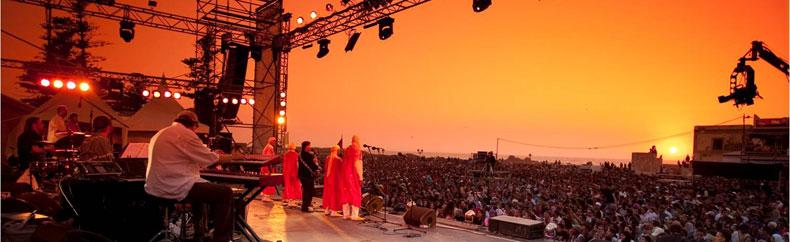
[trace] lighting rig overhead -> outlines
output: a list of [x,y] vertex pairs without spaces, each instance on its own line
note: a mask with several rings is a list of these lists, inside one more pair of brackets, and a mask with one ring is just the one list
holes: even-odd
[[361,35],[361,33],[359,32],[354,32],[354,33],[350,35],[348,42],[345,48],[345,51],[348,52],[352,51],[354,49],[357,42]]
[[381,40],[385,40],[392,36],[394,32],[394,27],[393,25],[395,20],[388,16],[384,18],[383,18],[378,21],[379,33],[379,39]]
[[[200,41],[206,39],[210,41],[210,49],[219,49],[218,34],[231,33],[232,42],[253,46],[253,44],[264,47],[263,51],[272,51],[272,58],[261,58],[262,65],[256,65],[256,72],[277,73],[262,80],[255,80],[252,85],[245,85],[242,95],[253,95],[258,98],[264,98],[267,93],[256,91],[273,86],[275,93],[282,92],[287,89],[288,66],[289,52],[294,49],[311,45],[338,33],[344,32],[372,23],[376,26],[381,20],[379,39],[386,39],[392,37],[394,20],[390,17],[399,12],[430,2],[430,0],[340,0],[342,8],[335,6],[323,6],[329,14],[319,17],[317,11],[309,24],[304,17],[295,19],[299,28],[291,29],[290,14],[283,12],[283,0],[252,2],[253,6],[233,6],[239,1],[227,1],[228,5],[212,0],[197,0],[197,16],[179,15],[157,10],[148,6],[141,7],[122,3],[101,4],[113,0],[96,0],[86,5],[84,15],[122,22],[119,35],[126,41],[130,41],[134,38],[136,26],[144,26],[193,35]],[[269,136],[277,137],[279,148],[283,145],[285,130],[285,100],[275,96],[263,105],[257,105],[253,118],[253,139],[254,147],[261,148]],[[208,81],[198,81],[190,80],[184,81],[168,78],[168,85],[174,85],[180,88],[198,89],[216,87],[221,69],[211,63],[207,68],[211,73],[205,77]],[[11,0],[17,2],[74,13],[75,6],[82,0]],[[95,71],[87,75],[102,77],[106,76],[126,78],[130,80],[152,83],[158,78],[146,76],[143,80],[129,74],[101,71]],[[353,49],[362,33],[352,33],[346,46]],[[147,90],[149,96],[164,96],[164,90]],[[196,45],[196,57],[207,52],[200,45]],[[52,81],[49,85],[65,87],[67,83]],[[186,94],[173,92],[171,98]],[[254,105],[254,100],[246,99],[247,104]],[[3,58],[3,66],[7,67],[7,61]],[[18,62],[8,64],[18,66]],[[218,63],[217,57],[212,63]],[[239,99],[239,105],[245,102]],[[251,32],[254,38],[249,38]]]
[[215,100],[215,104],[225,104],[242,105],[246,104],[253,105],[255,104],[255,100],[251,98],[240,98],[223,96],[219,95]]
[[119,34],[122,39],[126,42],[128,43],[129,42],[134,38],[135,34],[135,23],[127,19],[125,19],[120,22]]
[[322,39],[318,41],[319,46],[319,50],[317,54],[317,58],[322,58],[326,56],[329,52],[330,51],[328,46],[331,42],[330,40],[326,39]]
[[492,3],[492,1],[490,0],[473,0],[473,11],[478,13],[486,10]]
[[59,90],[64,88],[68,90],[79,90],[83,92],[88,92],[91,88],[89,83],[85,81],[81,81],[77,82],[78,81],[70,80],[64,81],[59,78],[57,79],[52,79],[55,81],[51,81],[52,78],[43,78],[39,81],[39,85],[46,88],[50,87],[56,89],[54,90]]

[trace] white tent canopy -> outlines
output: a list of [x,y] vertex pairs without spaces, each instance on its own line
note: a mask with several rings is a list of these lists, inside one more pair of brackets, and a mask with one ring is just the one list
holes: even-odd
[[[176,115],[185,109],[174,99],[172,98],[156,98],[152,99],[127,120],[130,132],[156,132],[170,125],[176,117]],[[204,133],[208,131],[208,126],[201,124],[197,132]]]

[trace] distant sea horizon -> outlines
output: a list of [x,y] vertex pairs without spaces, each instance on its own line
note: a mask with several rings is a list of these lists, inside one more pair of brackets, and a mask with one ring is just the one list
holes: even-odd
[[[590,161],[594,165],[605,162],[611,162],[617,164],[624,163],[628,163],[632,160],[625,158],[602,158],[580,157],[547,156],[533,156],[532,161],[545,161],[552,162],[558,160],[565,164],[569,163],[574,165],[585,164]],[[463,159],[470,159],[473,153],[432,152],[424,152],[421,154],[417,154],[417,152],[391,151],[386,151],[381,154],[388,155],[397,155],[398,153],[419,155],[427,157],[447,157]],[[512,154],[499,154],[499,159],[506,159]],[[513,155],[520,159],[527,159],[527,155]]]

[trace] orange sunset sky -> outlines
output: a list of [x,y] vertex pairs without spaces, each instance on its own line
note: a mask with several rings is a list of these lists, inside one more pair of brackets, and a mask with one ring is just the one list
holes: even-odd
[[[470,0],[435,0],[395,15],[394,35],[386,41],[379,41],[375,27],[364,31],[354,52],[342,53],[347,37],[342,33],[331,37],[330,54],[321,60],[315,57],[317,48],[292,50],[290,57],[288,120],[291,141],[312,140],[317,147],[335,144],[341,135],[359,134],[364,142],[390,150],[412,152],[420,148],[430,152],[470,153],[477,150],[495,150],[497,137],[537,144],[559,146],[601,146],[625,143],[691,131],[694,125],[714,124],[746,114],[756,114],[762,117],[788,117],[788,81],[780,72],[764,62],[755,63],[757,85],[764,100],[756,100],[756,105],[738,109],[730,104],[719,104],[715,97],[727,93],[729,74],[754,40],[762,40],[781,57],[788,58],[788,0],[689,0],[685,1],[627,0],[494,0],[492,6],[482,13],[473,13]],[[194,36],[138,26],[132,43],[124,43],[118,36],[118,22],[88,18],[100,26],[97,38],[113,44],[93,50],[95,54],[108,59],[98,65],[106,70],[175,76],[188,72],[180,60],[194,55]],[[43,9],[6,0],[2,0],[2,29],[39,43],[38,36],[42,35]],[[601,150],[558,150],[501,143],[499,153],[542,156],[629,158],[632,151],[647,151],[651,143]],[[691,134],[654,142],[667,160],[679,159],[692,152]],[[38,50],[2,34],[2,57],[31,61]],[[306,17],[311,9],[322,10],[329,1],[339,8],[339,1],[285,0],[286,11]],[[159,0],[158,10],[194,16],[194,1]],[[17,97],[25,96],[15,86],[18,70],[2,69],[2,92]],[[238,130],[235,135],[238,141],[251,141],[250,132]],[[246,106],[240,113],[241,120],[252,122],[251,112]],[[118,2],[145,6],[144,0]],[[669,154],[670,147],[677,147],[677,154]]]

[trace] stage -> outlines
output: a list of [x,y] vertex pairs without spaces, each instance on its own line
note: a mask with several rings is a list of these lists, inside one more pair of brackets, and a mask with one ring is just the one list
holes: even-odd
[[[385,224],[386,231],[376,228],[374,224],[365,224],[336,217],[325,216],[323,212],[303,213],[297,209],[283,208],[279,201],[271,202],[262,202],[258,200],[250,204],[248,212],[248,222],[261,238],[268,241],[324,241],[335,242],[358,241],[451,241],[455,242],[490,241],[546,241],[544,240],[529,240],[492,235],[487,232],[480,232],[469,229],[450,226],[443,223],[432,229],[428,230],[427,234],[409,230],[396,232],[391,230],[404,227],[392,224]],[[388,215],[388,221],[403,224],[402,216]],[[407,237],[411,234],[418,234],[420,237]]]

